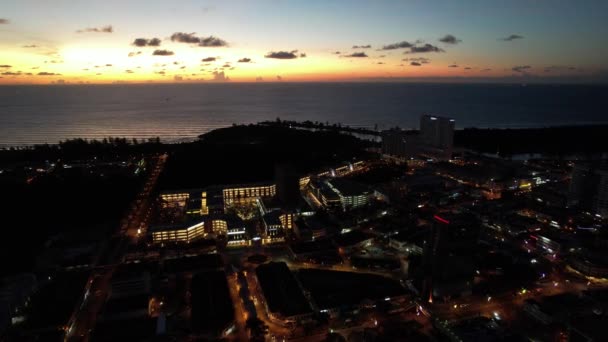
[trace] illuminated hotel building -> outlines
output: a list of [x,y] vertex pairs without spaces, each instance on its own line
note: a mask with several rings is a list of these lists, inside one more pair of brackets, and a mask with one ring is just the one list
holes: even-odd
[[276,237],[282,235],[283,235],[283,227],[282,223],[280,219],[280,211],[274,211],[269,213],[268,213],[263,216],[263,221],[265,229],[266,236],[270,238]]
[[153,243],[178,242],[190,243],[191,242],[206,236],[205,227],[205,221],[200,221],[193,224],[189,224],[166,226],[158,226],[149,228],[149,233],[152,237]]
[[341,179],[334,179],[326,183],[338,196],[343,210],[361,207],[366,205],[369,203],[370,191],[362,185]]
[[276,192],[276,186],[273,184],[261,184],[259,185],[238,185],[227,187],[223,189],[223,197],[225,206],[229,206],[234,203],[253,201],[260,197],[270,197],[275,196]]
[[228,229],[228,225],[226,221],[227,220],[219,219],[212,219],[211,222],[211,232],[217,235],[227,235]]

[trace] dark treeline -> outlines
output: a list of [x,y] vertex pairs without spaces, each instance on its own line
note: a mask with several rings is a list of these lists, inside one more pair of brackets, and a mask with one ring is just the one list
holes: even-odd
[[507,157],[515,154],[538,153],[552,155],[557,157],[573,154],[595,154],[608,152],[608,125],[596,125],[594,126],[580,126],[513,129],[485,129],[469,128],[455,131],[454,141],[455,145],[486,153],[499,154]]
[[272,126],[287,127],[301,128],[321,130],[334,130],[344,132],[373,135],[377,135],[381,134],[377,131],[377,124],[374,130],[363,128],[351,127],[337,123],[330,124],[329,122],[323,123],[324,122],[306,120],[301,122],[296,121],[284,120],[278,118],[274,121],[268,121],[260,122],[260,125]]
[[313,132],[305,130],[290,129],[282,126],[244,125],[214,130],[201,136],[199,141],[175,146],[160,180],[163,188],[172,189],[202,187],[207,185],[267,181],[274,180],[274,168],[277,163],[290,163],[301,173],[308,172],[366,155],[364,149],[371,143],[334,131],[323,131]]
[[127,138],[117,138],[109,137],[101,140],[73,139],[62,141],[57,144],[44,144],[17,148],[13,147],[0,150],[0,163],[31,162],[65,160],[78,160],[96,157],[101,160],[106,159],[112,160],[118,158],[141,154],[157,153],[167,146],[161,143],[159,138],[152,138],[144,140],[131,139]]

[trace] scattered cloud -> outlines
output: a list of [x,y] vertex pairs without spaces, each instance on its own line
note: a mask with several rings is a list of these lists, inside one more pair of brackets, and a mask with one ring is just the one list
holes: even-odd
[[294,59],[298,58],[298,50],[294,50],[290,51],[278,51],[276,52],[272,51],[265,55],[265,58],[282,59]]
[[36,75],[43,76],[55,76],[60,75],[62,74],[50,72],[40,72]]
[[173,34],[172,34],[170,38],[173,41],[184,43],[189,43],[193,44],[196,43],[200,43],[200,38],[195,36],[196,33],[191,33],[177,32]]
[[138,52],[130,52],[128,55],[128,57],[132,57],[142,54],[142,52],[140,51],[136,51]]
[[108,67],[112,67],[112,64],[107,64],[104,66]]
[[238,63],[250,63],[251,61],[251,59],[249,58],[242,58],[238,60]]
[[354,45],[353,44],[352,49],[368,49],[372,47],[372,46],[368,44],[366,45]]
[[364,52],[355,52],[353,53],[348,55],[344,55],[344,57],[364,58],[368,57],[368,55]]
[[169,56],[174,55],[174,52],[169,50],[155,50],[152,55],[155,56]]
[[406,61],[415,62],[423,64],[427,64],[430,63],[430,59],[423,57],[415,57],[413,58],[408,58],[402,59],[402,61]]
[[453,65],[450,65],[447,67],[452,68],[458,68],[459,66],[455,64],[451,64]]
[[484,68],[486,69],[482,69],[481,72],[487,72],[493,70],[489,68]]
[[212,36],[211,36],[204,38],[200,38],[200,41],[199,46],[208,47],[223,47],[228,46],[227,42],[219,38]]
[[383,50],[392,50],[404,48],[410,48],[414,46],[414,45],[406,41],[402,41],[402,42],[395,43],[393,44],[385,45],[380,49]]
[[342,53],[339,51],[335,51],[336,52],[332,53],[338,55]]
[[0,24],[9,24],[10,22],[9,20],[4,18],[0,18]]
[[521,73],[526,73],[527,71],[528,70],[532,68],[531,66],[527,65],[523,65],[519,66],[515,66],[512,68],[512,72],[513,71]]
[[264,81],[262,77],[261,76],[257,76],[259,77],[256,77],[256,82],[263,82]]
[[11,76],[16,76],[21,75],[21,72],[19,71],[15,72],[8,71],[0,73],[0,75]]
[[306,58],[307,57],[306,53],[300,53],[300,58]]
[[228,76],[227,77],[223,71],[219,72],[215,71],[213,73],[213,80],[217,82],[223,82],[228,81],[230,80]]
[[150,46],[157,47],[161,45],[161,40],[158,38],[147,39],[145,38],[137,38],[133,41],[132,45],[140,47]]
[[499,40],[504,41],[511,41],[521,39],[525,38],[524,37],[520,35],[514,34],[512,34],[506,37],[500,38],[499,39]]
[[0,68],[10,68],[13,66],[9,65],[0,65]]
[[412,61],[411,63],[410,61],[410,65],[413,66],[419,66],[423,65],[421,63]]
[[85,33],[89,32],[100,33],[112,33],[114,32],[113,27],[112,25],[106,25],[108,26],[98,27],[100,28],[95,27],[91,27],[83,29],[77,30],[76,33]]
[[175,75],[174,77],[174,81],[181,82],[179,81],[183,81],[183,77],[178,75]]
[[125,70],[125,72],[130,74],[135,72],[132,70]]
[[446,35],[440,38],[439,39],[440,42],[447,44],[457,44],[461,42],[462,42],[462,40],[457,38],[454,36],[450,34],[446,34]]
[[282,81],[283,80],[282,76],[278,75],[276,77],[277,81]]
[[557,72],[572,71],[576,70],[576,67],[570,66],[566,66],[555,65],[551,66],[545,67],[544,72]]
[[183,43],[193,44],[197,44],[204,47],[221,47],[228,46],[227,42],[219,38],[213,36],[205,37],[197,37],[195,32],[191,33],[177,32],[172,35],[170,40]]
[[207,58],[203,58],[202,61],[203,62],[211,62],[216,61],[216,57],[205,57]]
[[37,48],[38,46],[39,45],[32,44],[30,45],[25,45],[21,47],[23,48]]
[[469,67],[465,67],[464,70],[470,70],[473,68]]
[[405,52],[407,54],[421,53],[436,52],[444,52],[444,50],[436,46],[426,43],[428,44],[414,46],[410,47],[410,50]]
[[383,62],[377,62],[378,65],[382,65],[386,63]]

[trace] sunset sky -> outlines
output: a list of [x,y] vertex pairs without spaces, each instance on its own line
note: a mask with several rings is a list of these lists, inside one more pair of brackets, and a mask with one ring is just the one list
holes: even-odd
[[40,84],[61,83],[166,82],[234,81],[238,82],[407,80],[470,81],[505,81],[605,82],[608,77],[608,1],[549,1],[539,0],[517,1],[278,1],[133,1],[3,0],[0,9],[0,84],[33,83]]

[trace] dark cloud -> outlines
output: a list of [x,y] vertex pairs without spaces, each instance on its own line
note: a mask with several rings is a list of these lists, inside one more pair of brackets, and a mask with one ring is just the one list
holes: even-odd
[[448,44],[457,44],[461,42],[462,42],[462,40],[457,38],[454,36],[450,34],[446,34],[446,35],[439,39],[440,42]]
[[155,50],[152,55],[155,56],[169,56],[174,55],[174,52],[169,50]]
[[0,24],[9,24],[10,22],[9,20],[4,18],[0,18]]
[[216,57],[206,57],[208,58],[204,58],[203,57],[202,62],[211,62],[216,61]]
[[193,44],[197,44],[204,47],[219,47],[228,46],[227,42],[219,38],[213,36],[205,37],[197,37],[195,32],[190,33],[177,32],[171,36],[171,40],[183,43]]
[[307,57],[306,53],[300,53],[300,58],[304,58]]
[[10,68],[13,66],[9,65],[0,65],[0,68]]
[[513,71],[521,73],[526,73],[527,70],[532,68],[531,66],[527,65],[522,65],[520,66],[515,66],[512,68],[512,72]]
[[348,55],[344,55],[344,57],[364,58],[369,56],[364,52],[355,52],[353,53]]
[[423,65],[421,63],[412,61],[411,63],[410,61],[410,65],[413,66],[419,66]]
[[278,51],[276,52],[272,51],[265,55],[265,58],[282,59],[294,59],[298,58],[298,50],[294,50],[290,51]]
[[566,66],[555,65],[551,66],[545,67],[544,72],[556,72],[571,71],[576,70],[576,68],[572,66]]
[[55,76],[60,75],[62,74],[50,72],[40,72],[36,75],[43,76]]
[[369,45],[354,45],[353,44],[352,49],[367,49],[371,48],[371,45],[367,44]]
[[133,57],[141,54],[142,52],[140,51],[136,51],[138,52],[130,52],[128,55],[128,57]]
[[469,67],[465,67],[464,70],[470,70],[473,68]]
[[458,68],[459,66],[455,64],[451,64],[453,65],[450,65],[447,67],[452,68]]
[[500,38],[499,39],[499,40],[504,41],[511,41],[521,39],[525,38],[524,37],[520,35],[514,34],[512,34],[506,37]]
[[381,50],[392,50],[404,48],[412,48],[414,45],[406,41],[401,41],[403,42],[393,43],[395,44],[384,45]]
[[174,77],[174,81],[181,82],[179,81],[183,81],[183,77],[178,75],[175,75]]
[[30,44],[32,45],[25,45],[21,47],[23,48],[37,48],[38,46],[34,44]]
[[145,38],[137,38],[133,41],[132,45],[140,47],[150,46],[157,47],[161,45],[161,40],[158,38],[147,39]]
[[125,70],[125,72],[130,74],[135,72],[132,70]]
[[112,67],[112,64],[107,64],[104,66],[108,67]]
[[336,51],[333,53],[338,55],[342,53],[339,51]]
[[200,41],[199,46],[208,47],[223,47],[228,46],[227,42],[219,38],[212,36],[208,36],[210,37],[200,38]]
[[378,65],[382,65],[386,63],[383,62],[377,62]]
[[408,58],[402,59],[402,61],[406,61],[415,62],[423,64],[427,64],[430,63],[430,59],[423,57],[415,57],[413,58]]
[[185,66],[181,66],[180,69],[185,69],[187,67]]
[[278,75],[276,77],[277,81],[282,81],[283,80],[282,76]]
[[263,78],[261,76],[257,76],[259,77],[256,77],[256,82],[263,82]]
[[109,25],[108,26],[104,26],[99,28],[87,28],[75,31],[77,32],[75,33],[84,33],[88,32],[101,33],[113,33],[113,26]]
[[240,63],[247,63],[251,62],[251,59],[249,58],[242,58],[237,61]]
[[191,33],[177,32],[173,34],[170,37],[172,41],[175,41],[183,43],[189,43],[193,44],[196,43],[200,43],[200,38],[195,36],[196,33]]
[[487,72],[493,70],[489,68],[484,68],[486,69],[482,69],[481,72]]
[[436,46],[427,43],[427,44],[422,45],[412,46],[409,51],[405,52],[407,54],[421,53],[436,52],[444,52],[444,50]]
[[228,63],[226,63],[221,67],[225,68],[229,68],[232,66]]
[[21,72],[20,71],[14,72],[7,71],[5,72],[0,73],[0,75],[11,76],[16,76],[21,75]]

